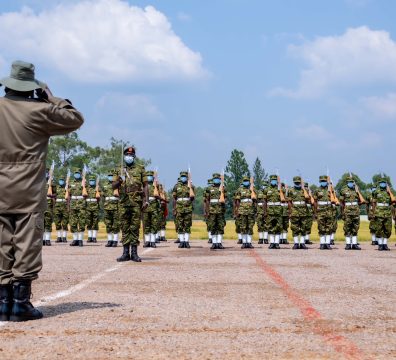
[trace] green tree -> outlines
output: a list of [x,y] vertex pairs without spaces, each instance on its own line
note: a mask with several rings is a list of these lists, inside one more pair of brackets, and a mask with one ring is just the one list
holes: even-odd
[[254,184],[256,188],[256,189],[260,189],[268,179],[268,175],[265,171],[265,170],[262,166],[261,160],[257,157],[253,164],[252,175],[254,179]]
[[225,171],[225,186],[227,193],[226,214],[227,218],[232,217],[233,203],[233,198],[234,194],[239,187],[241,183],[244,176],[250,176],[249,166],[246,160],[243,152],[236,149],[234,149],[231,153],[230,159],[228,160],[227,165]]
[[379,182],[380,178],[384,177],[387,181],[387,182],[391,188],[393,187],[392,184],[390,176],[384,173],[376,173],[378,174],[374,174],[372,178],[372,183],[376,185]]

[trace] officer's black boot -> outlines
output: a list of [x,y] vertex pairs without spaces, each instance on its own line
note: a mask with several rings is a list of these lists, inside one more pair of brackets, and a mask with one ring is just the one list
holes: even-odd
[[320,244],[320,250],[325,250],[325,244]]
[[274,247],[274,244],[272,243],[270,243],[268,248],[271,249],[275,248]]
[[390,249],[387,244],[383,244],[383,250],[386,251],[390,251]]
[[70,246],[78,246],[79,245],[79,241],[77,240],[73,240],[70,244]]
[[258,244],[263,244],[263,239],[259,239],[258,242]]
[[223,247],[222,243],[218,243],[217,245],[217,249],[224,249],[224,245]]
[[93,237],[92,240],[93,243],[97,243],[97,238],[95,237]]
[[189,241],[186,241],[185,244],[185,248],[190,248],[190,244]]
[[11,313],[13,295],[13,291],[11,283],[6,285],[0,285],[0,321],[8,321]]
[[45,240],[41,241],[43,242],[42,245],[45,246],[46,246],[46,241]]
[[346,250],[351,250],[352,248],[350,244],[346,244],[345,249]]
[[123,255],[122,253],[121,257],[117,258],[117,262],[122,262],[131,260],[130,253],[130,246],[128,243],[127,245],[123,245]]
[[277,243],[273,245],[276,246],[274,248],[276,249],[280,249],[279,243],[278,245]]
[[217,244],[213,244],[213,242],[210,248],[210,250],[214,250],[217,249]]
[[377,245],[379,244],[375,241],[372,241],[371,244],[372,246]]
[[47,246],[51,246],[52,245],[50,240],[45,240],[45,245]]
[[242,239],[238,239],[237,244],[242,244]]
[[87,243],[91,243],[92,241],[92,237],[88,237],[87,242]]
[[167,242],[167,241],[166,237],[162,237],[161,241],[166,242]]
[[137,250],[137,245],[132,245],[131,248],[131,261],[137,262],[141,262],[142,261],[141,259],[138,255]]
[[10,321],[18,322],[23,321],[34,320],[42,318],[43,314],[39,310],[34,308],[30,302],[31,292],[31,281],[18,281],[13,283],[13,304],[10,317]]
[[245,249],[247,246],[246,247],[247,244],[246,243],[242,243],[241,249]]
[[180,242],[179,240],[179,243],[178,248],[184,248],[184,242]]
[[330,241],[330,245],[335,245],[335,243],[334,239],[331,239]]
[[156,248],[157,246],[156,247],[156,242],[152,242],[150,243],[152,248]]
[[384,249],[383,250],[383,246],[384,245],[380,244],[378,246],[378,251],[383,251]]
[[313,241],[308,240],[307,241],[306,239],[305,244],[310,245],[314,244],[311,242]]
[[286,239],[288,238],[284,239],[283,244],[289,244],[288,240]]
[[62,237],[62,242],[67,243],[67,239],[65,236],[63,239]]

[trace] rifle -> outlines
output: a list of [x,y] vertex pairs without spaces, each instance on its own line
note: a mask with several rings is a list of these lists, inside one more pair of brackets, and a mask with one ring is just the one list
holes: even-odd
[[54,170],[55,166],[55,164],[53,160],[51,166],[49,173],[49,178],[47,184],[48,185],[47,196],[52,197],[53,195],[52,187],[53,175]]
[[278,169],[277,171],[277,175],[276,173],[277,176],[278,188],[280,196],[281,203],[282,202],[286,202],[285,194],[284,194],[281,184],[279,173]]
[[[354,187],[357,194],[358,194],[359,202],[361,204],[366,204],[366,200],[365,199],[361,193],[359,188],[355,181],[354,180],[355,185]],[[352,174],[353,173],[349,172],[350,177],[353,178]]]
[[390,197],[391,202],[394,203],[396,202],[396,198],[392,192],[388,183],[387,187],[387,191]]
[[160,196],[158,188],[158,175],[157,171],[158,170],[154,171],[154,180],[153,184],[154,188],[154,194],[153,192],[154,197],[158,197]]
[[89,196],[88,195],[86,188],[86,180],[87,168],[85,164],[83,168],[82,179],[82,195],[85,197]]
[[195,197],[195,194],[192,186],[191,173],[190,166],[188,169],[188,181],[189,193],[189,197],[191,198]]
[[100,198],[100,194],[99,183],[99,176],[98,174],[96,182],[95,196],[98,200]]
[[250,183],[251,199],[256,201],[257,197],[254,187],[254,179],[252,176],[250,179]]
[[312,205],[314,204],[314,200],[309,189],[307,192],[307,189],[305,187],[305,183],[302,177],[301,178],[301,183],[305,200],[310,202],[311,206]]
[[339,205],[339,201],[335,193],[335,191],[332,183],[331,180],[330,176],[328,174],[327,178],[329,185],[330,199],[331,203],[338,205]]
[[66,180],[65,185],[65,199],[68,200],[70,196],[69,190],[69,186],[71,173],[70,168],[69,168],[67,172]]
[[219,202],[224,204],[225,202],[224,184],[224,171],[222,171],[221,176],[220,194],[220,197]]
[[[123,142],[121,142],[121,151],[120,174],[121,179],[122,179],[123,171]],[[116,197],[120,197],[120,193],[119,188],[115,188],[113,191],[113,195]],[[114,177],[113,176],[113,181],[117,181],[119,179],[114,179]]]

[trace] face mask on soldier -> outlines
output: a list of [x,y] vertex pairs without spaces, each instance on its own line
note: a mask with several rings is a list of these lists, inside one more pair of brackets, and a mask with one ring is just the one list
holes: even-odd
[[186,183],[187,181],[187,177],[186,176],[182,176],[180,179],[182,183]]
[[246,188],[250,186],[250,182],[248,181],[243,181],[243,186]]
[[382,182],[378,185],[380,185],[381,189],[385,189],[387,187],[387,183],[386,182]]
[[216,185],[220,185],[221,183],[221,179],[217,178],[213,179],[213,184]]
[[89,185],[93,187],[94,185],[95,187],[95,181],[94,180],[90,180],[89,183]]
[[80,180],[81,178],[81,174],[79,173],[74,173],[74,179],[76,180]]
[[354,187],[354,183],[352,182],[348,182],[347,184],[348,188],[353,189]]
[[108,179],[109,182],[112,182],[113,180],[113,176],[112,175],[108,175],[107,179]]
[[320,184],[320,186],[324,188],[325,186],[326,188],[328,184],[327,181],[321,181]]
[[270,183],[272,186],[276,186],[277,184],[277,180],[271,180]]
[[65,185],[65,181],[63,180],[59,180],[58,182],[59,186],[64,186]]
[[151,183],[151,181],[152,183],[154,179],[153,176],[147,176],[147,181]]
[[301,183],[294,183],[294,187],[297,189],[301,189]]
[[124,158],[125,163],[128,165],[129,165],[133,164],[134,160],[135,159],[133,155],[125,155]]

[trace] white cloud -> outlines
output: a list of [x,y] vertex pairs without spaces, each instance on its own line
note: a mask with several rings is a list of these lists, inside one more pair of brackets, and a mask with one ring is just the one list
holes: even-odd
[[342,36],[335,36],[319,37],[312,41],[307,41],[300,45],[290,45],[288,49],[290,55],[303,61],[307,68],[301,70],[299,84],[296,90],[279,87],[270,91],[269,96],[282,96],[298,98],[313,98],[321,96],[331,89],[342,87],[348,87],[377,84],[396,84],[396,43],[390,38],[390,34],[385,31],[376,31],[364,26],[348,29]]
[[178,11],[177,17],[180,21],[185,22],[190,22],[192,19],[191,15],[188,14],[184,12],[180,11],[179,13]]
[[140,8],[121,0],[84,0],[79,2],[65,3],[37,13],[27,7],[18,12],[0,14],[0,30],[1,55],[10,60],[17,58],[33,59],[80,82],[127,82],[170,79],[175,80],[197,79],[207,76],[207,71],[203,68],[201,55],[189,49],[173,31],[170,23],[165,15],[151,6]]
[[379,118],[396,119],[396,93],[389,93],[383,97],[374,96],[362,98],[360,101],[368,110],[370,110],[375,117]]

